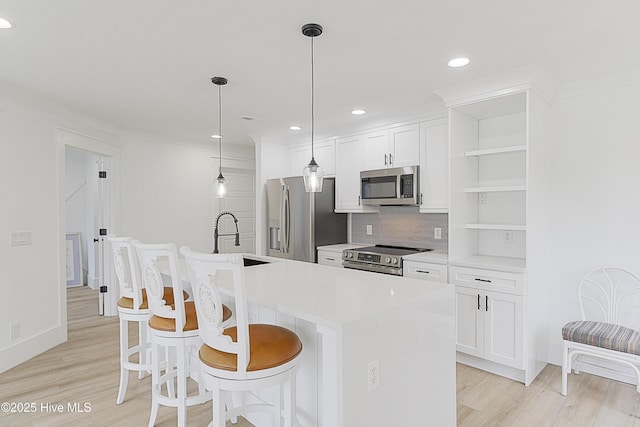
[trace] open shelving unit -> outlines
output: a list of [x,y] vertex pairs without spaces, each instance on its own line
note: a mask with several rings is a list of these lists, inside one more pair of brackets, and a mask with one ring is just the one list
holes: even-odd
[[457,361],[520,381],[528,385],[545,366],[548,355],[548,316],[545,310],[549,301],[549,250],[551,239],[549,235],[550,173],[550,103],[545,91],[545,80],[540,87],[528,74],[518,84],[500,83],[496,80],[479,82],[477,86],[464,85],[439,91],[449,110],[450,178],[449,242],[449,281],[456,286],[456,345]]
[[472,264],[474,259],[482,259],[483,263],[489,262],[491,267],[498,268],[502,265],[526,265],[527,202],[528,92],[522,91],[452,107],[450,113],[451,177],[450,248],[450,259],[465,259]]

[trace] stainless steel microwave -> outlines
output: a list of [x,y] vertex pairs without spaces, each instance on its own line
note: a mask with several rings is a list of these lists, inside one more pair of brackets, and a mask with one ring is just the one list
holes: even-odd
[[412,166],[410,167],[388,168],[384,169],[364,171],[360,172],[360,192],[363,205],[411,205],[415,206],[419,204],[419,166]]

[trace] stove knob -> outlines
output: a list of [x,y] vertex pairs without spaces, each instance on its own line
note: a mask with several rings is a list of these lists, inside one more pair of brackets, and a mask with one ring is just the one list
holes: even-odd
[[352,252],[348,252],[347,254],[347,258],[353,258],[353,254]]
[[385,260],[386,263],[390,263],[391,259],[390,257],[386,257]]
[[398,263],[398,259],[397,258],[393,258],[392,260],[392,264],[396,264]]

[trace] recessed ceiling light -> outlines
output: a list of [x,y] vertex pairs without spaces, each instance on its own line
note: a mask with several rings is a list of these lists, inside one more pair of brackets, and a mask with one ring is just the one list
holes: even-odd
[[460,58],[455,58],[451,60],[448,62],[448,66],[454,68],[462,67],[467,65],[471,62],[468,58],[464,57],[458,57]]
[[301,127],[296,125],[292,125],[291,127],[290,125],[288,129],[294,131],[298,131],[302,129]]
[[366,111],[362,109],[355,109],[350,112],[354,115],[362,115],[366,113]]
[[8,21],[2,18],[0,18],[0,29],[8,29],[12,27],[12,24]]
[[222,136],[217,134],[213,134],[212,136],[211,134],[211,138],[217,139],[221,139],[222,137]]

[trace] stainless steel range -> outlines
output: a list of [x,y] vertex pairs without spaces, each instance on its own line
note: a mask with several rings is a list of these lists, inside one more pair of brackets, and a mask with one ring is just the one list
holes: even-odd
[[421,249],[381,245],[377,245],[355,249],[350,249],[344,250],[342,255],[343,267],[348,268],[375,272],[402,276],[402,256],[423,252],[431,251],[431,249]]

